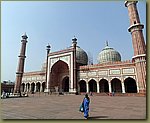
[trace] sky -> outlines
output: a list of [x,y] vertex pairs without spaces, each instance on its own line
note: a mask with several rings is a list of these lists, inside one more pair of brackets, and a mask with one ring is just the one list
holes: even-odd
[[[72,45],[72,37],[76,36],[77,40],[77,45],[81,47],[93,60],[94,64],[97,64],[97,56],[105,46],[105,42],[108,41],[110,47],[112,47],[120,53],[122,58],[122,61],[127,60],[131,60],[133,56],[133,52],[131,35],[128,31],[129,23],[128,10],[124,5],[124,1],[111,1],[103,2],[105,1],[91,2],[93,1],[88,2],[84,1],[80,2],[74,1],[71,2],[67,1],[60,2],[60,1],[35,2],[35,1],[30,2],[24,1],[12,1],[4,2],[4,0],[1,4],[1,82],[5,80],[15,81],[18,62],[18,57],[20,52],[21,44],[21,36],[26,32],[28,39],[26,50],[26,57],[25,61],[24,72],[35,71],[39,71],[42,65],[46,59],[46,47],[48,43],[51,45],[51,52],[58,51],[66,48]],[[146,2],[140,1],[137,5],[141,23],[145,25],[145,27],[143,31],[145,40],[146,38]]]

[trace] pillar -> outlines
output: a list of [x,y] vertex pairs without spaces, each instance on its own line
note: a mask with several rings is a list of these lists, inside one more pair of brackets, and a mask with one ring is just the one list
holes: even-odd
[[36,83],[35,85],[34,92],[36,92]]
[[31,92],[31,84],[29,84],[29,92]]
[[126,93],[125,90],[124,82],[121,82],[122,88],[122,93]]
[[48,69],[48,55],[50,51],[51,46],[48,44],[46,47],[48,48],[46,49],[47,51],[46,57],[47,55],[46,60],[46,71],[45,76],[46,80],[44,93],[45,92],[49,92],[50,87],[49,89],[50,85],[49,86],[50,82],[47,78],[49,74]]
[[109,86],[109,93],[112,93],[111,82],[108,82]]
[[98,83],[97,81],[97,93],[100,93],[99,81]]
[[26,34],[25,33],[22,37],[21,43],[22,41],[21,49],[19,57],[18,55],[19,59],[18,66],[16,74],[16,78],[14,90],[14,93],[20,93],[21,91],[21,86],[22,80],[24,69],[24,64],[26,56],[25,55],[26,48],[27,38],[28,38]]
[[27,88],[26,83],[24,87],[24,92],[26,92]]
[[136,5],[138,1],[126,1],[125,3],[125,7],[129,8],[128,9],[130,24],[130,28],[129,26],[128,30],[131,34],[132,38],[132,42],[134,51],[134,56],[132,57],[133,61],[135,64],[137,76],[137,80],[139,87],[139,93],[146,93],[146,48],[144,39],[143,32],[144,25],[140,23],[140,18],[138,12],[137,7]]
[[86,83],[86,88],[88,94],[89,92],[89,85],[90,84]]
[[78,91],[77,80],[77,70],[76,66],[77,68],[76,61],[76,51],[77,39],[75,37],[72,39],[73,53],[73,88],[74,92],[77,92]]
[[40,92],[42,92],[42,82],[40,85]]

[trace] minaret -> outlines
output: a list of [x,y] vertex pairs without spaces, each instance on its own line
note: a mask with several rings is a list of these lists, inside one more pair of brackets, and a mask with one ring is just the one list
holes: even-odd
[[73,53],[73,87],[75,92],[77,93],[78,89],[76,88],[78,87],[77,84],[77,70],[76,66],[77,68],[76,59],[76,48],[77,42],[77,38],[75,38],[75,35],[73,39],[72,39]]
[[22,41],[21,39],[22,44],[21,49],[19,57],[18,55],[19,59],[18,66],[16,74],[16,80],[14,89],[14,93],[21,93],[21,86],[22,80],[24,69],[24,64],[26,56],[25,55],[26,48],[27,38],[28,38],[26,34],[26,32],[22,37]]
[[50,51],[51,46],[49,44],[45,47],[48,47],[46,48],[47,52],[46,57],[47,55],[46,62],[46,83],[44,92],[49,92],[50,87],[49,89],[50,86],[49,85],[49,80],[47,80],[47,78],[48,74],[47,76],[48,70],[48,55]]
[[144,27],[144,25],[140,23],[140,20],[136,4],[137,4],[138,1],[126,1],[125,3],[125,7],[129,8],[128,9],[129,16],[130,22],[130,28],[129,26],[128,30],[131,34],[132,36],[132,40],[134,52],[133,60],[135,64],[137,76],[137,80],[139,93],[146,93],[146,48],[144,39],[142,30]]

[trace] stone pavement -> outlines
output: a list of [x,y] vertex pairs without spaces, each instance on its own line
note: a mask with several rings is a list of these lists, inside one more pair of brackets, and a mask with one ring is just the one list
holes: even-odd
[[[83,99],[84,95],[63,95],[57,96],[59,95],[52,95],[36,94],[33,96],[34,95],[29,95],[29,97],[19,98],[12,98],[2,99],[1,102],[1,115],[2,119],[84,119],[83,114],[84,113],[79,112],[79,107]],[[141,97],[131,96],[133,97],[117,96],[112,97],[110,96],[99,96],[93,95],[95,96],[90,96],[91,103],[90,104],[90,114],[89,112],[90,118],[88,119],[146,119],[146,97]]]

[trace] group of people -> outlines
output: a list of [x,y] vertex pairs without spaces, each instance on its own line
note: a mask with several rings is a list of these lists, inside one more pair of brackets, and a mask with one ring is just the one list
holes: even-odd
[[7,93],[3,90],[1,95],[1,99],[5,99],[8,95],[8,93]]

